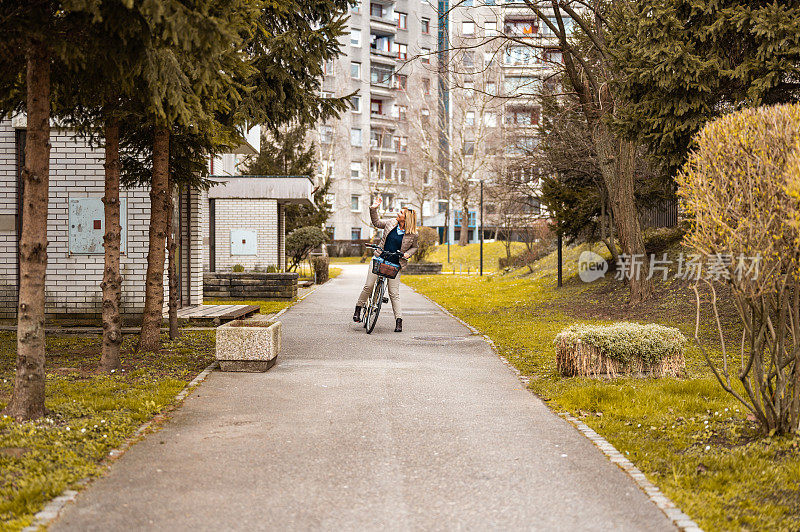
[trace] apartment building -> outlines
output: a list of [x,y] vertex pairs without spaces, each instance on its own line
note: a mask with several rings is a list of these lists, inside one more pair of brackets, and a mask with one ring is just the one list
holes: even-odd
[[[540,112],[537,96],[561,63],[561,54],[553,31],[522,1],[467,0],[447,3],[412,0],[382,0],[363,2],[352,8],[347,41],[342,43],[344,54],[325,68],[324,92],[338,96],[358,91],[351,109],[337,120],[319,125],[320,175],[330,175],[333,183],[329,199],[333,212],[327,227],[335,240],[358,240],[371,237],[368,206],[375,194],[381,194],[387,211],[408,204],[421,210],[425,224],[439,228],[441,239],[458,240],[463,206],[460,196],[469,195],[469,241],[479,240],[478,182],[490,183],[500,175],[516,174],[520,180],[538,181],[537,169],[526,167],[524,154],[536,145]],[[447,10],[448,40],[441,50],[437,41],[439,8]],[[503,206],[487,201],[484,225],[497,225]],[[543,214],[534,197],[522,198],[526,216]],[[444,138],[448,155],[446,168],[436,161],[435,153]],[[439,131],[438,100],[447,100],[445,130]],[[446,72],[447,81],[442,88],[438,82],[439,70]]]
[[[409,106],[423,106],[436,112],[436,12],[431,3],[423,0],[363,0],[351,7],[348,34],[342,45],[343,54],[335,61],[325,65],[323,89],[326,94],[339,96],[357,92],[350,110],[337,119],[318,125],[316,138],[319,151],[320,175],[316,177],[331,176],[332,183],[329,198],[333,213],[326,225],[334,240],[360,240],[370,238],[372,230],[367,209],[377,193],[383,196],[383,210],[391,210],[407,205],[422,209],[423,205],[417,205],[411,184],[412,174],[425,171],[412,158],[409,147],[413,137],[413,127],[409,122]],[[423,210],[429,214],[431,207],[428,202]]]

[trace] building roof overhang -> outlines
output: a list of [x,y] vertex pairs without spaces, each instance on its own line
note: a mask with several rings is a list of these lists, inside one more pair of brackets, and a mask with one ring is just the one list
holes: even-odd
[[313,183],[308,176],[243,176],[210,176],[211,180],[217,183],[210,188],[208,195],[209,199],[273,199],[283,204],[313,205],[313,194],[314,188]]

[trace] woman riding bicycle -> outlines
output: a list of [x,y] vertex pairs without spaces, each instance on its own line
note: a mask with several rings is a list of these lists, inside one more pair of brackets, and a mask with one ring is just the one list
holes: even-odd
[[[383,234],[379,246],[385,251],[381,256],[376,250],[375,255],[394,262],[397,257],[396,252],[402,253],[399,264],[404,267],[417,250],[417,231],[416,214],[413,209],[403,208],[395,218],[380,220],[377,212],[382,200],[379,194],[375,202],[369,209],[372,223],[377,229],[383,229]],[[396,323],[395,332],[402,332],[402,319],[399,295],[399,287],[400,283],[399,274],[393,279],[387,279],[388,291]],[[356,304],[353,320],[359,323],[361,316],[361,310],[366,304],[377,278],[370,267],[365,284]]]

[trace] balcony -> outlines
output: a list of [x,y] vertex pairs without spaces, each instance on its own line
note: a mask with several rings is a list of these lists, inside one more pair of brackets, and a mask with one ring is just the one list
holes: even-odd
[[371,127],[377,127],[383,129],[389,129],[394,130],[397,126],[397,119],[390,116],[390,115],[382,113],[370,113],[370,121]]
[[385,35],[395,35],[397,32],[397,23],[393,19],[371,15],[370,18],[370,30]]
[[376,48],[370,47],[371,59],[379,61],[383,63],[394,65],[396,64],[397,56],[397,52],[393,52],[388,50],[381,50]]

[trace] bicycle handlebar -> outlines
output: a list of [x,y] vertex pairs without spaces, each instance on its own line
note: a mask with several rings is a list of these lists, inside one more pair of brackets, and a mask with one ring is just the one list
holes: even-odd
[[405,255],[399,251],[393,252],[388,252],[384,250],[384,249],[377,245],[369,244],[365,244],[364,243],[365,247],[377,250],[381,252],[382,253],[386,253],[394,255],[397,255],[398,257],[402,257]]

